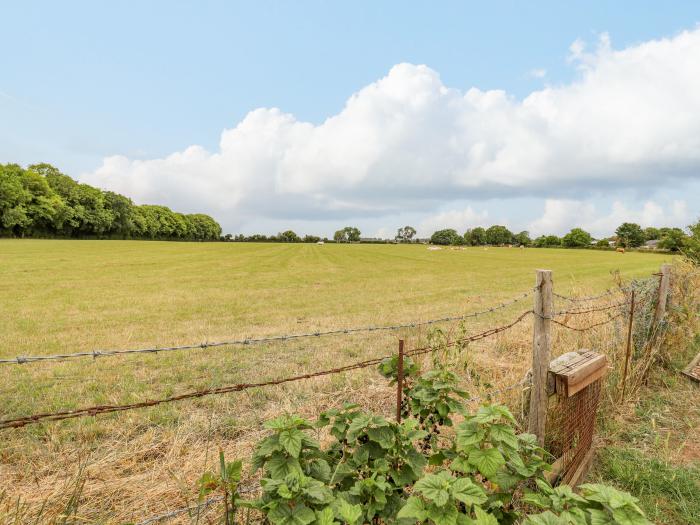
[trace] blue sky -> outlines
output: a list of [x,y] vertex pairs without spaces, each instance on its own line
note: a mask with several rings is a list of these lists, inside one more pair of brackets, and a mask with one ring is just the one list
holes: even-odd
[[[445,226],[462,228],[501,221],[516,229],[565,231],[576,218],[600,236],[620,218],[683,224],[699,214],[698,165],[690,147],[673,134],[694,129],[697,115],[680,128],[659,130],[653,138],[639,132],[619,142],[631,148],[619,157],[619,148],[580,158],[591,172],[552,159],[609,126],[602,114],[611,100],[628,100],[616,90],[615,67],[626,81],[644,68],[645,55],[630,62],[613,54],[667,39],[672,48],[649,53],[651,64],[677,60],[678,81],[640,99],[631,116],[657,106],[659,92],[677,100],[673,85],[683,92],[700,89],[682,57],[692,51],[700,13],[697,2],[314,2],[67,2],[3,2],[0,66],[0,162],[50,162],[83,181],[123,192],[139,202],[158,202],[179,210],[210,212],[229,232],[277,231],[289,225],[303,232],[329,233],[346,223],[358,224],[366,235],[387,234],[408,222],[424,230]],[[552,100],[567,99],[564,115],[590,103],[591,97],[572,99],[590,83],[589,92],[603,98],[587,112],[601,110],[600,118],[587,123],[584,140],[562,129],[566,144],[536,136],[539,125],[521,121],[522,102],[548,88],[561,91]],[[520,149],[507,164],[520,174],[481,163],[461,170],[483,146],[494,159],[511,150],[510,139],[499,142],[500,133],[517,138]],[[486,96],[468,97],[471,87],[484,94],[503,91],[511,108],[474,115],[472,106],[483,109]],[[421,111],[407,111],[423,94],[455,91]],[[628,86],[632,99],[657,78],[652,73]],[[629,132],[622,112],[610,111],[619,138]],[[454,161],[442,163],[444,143],[458,142]],[[342,118],[348,99],[358,93],[360,109]],[[411,130],[428,122],[424,136],[396,130],[398,120]],[[657,129],[654,111],[635,125]],[[527,156],[529,147],[547,150],[546,161]],[[279,108],[280,115],[248,115],[257,108]],[[245,124],[246,133],[230,133],[224,149],[222,132]],[[629,153],[645,148],[659,152],[644,158]],[[478,134],[497,123],[506,127],[483,137]],[[538,103],[537,119],[542,117],[553,102]],[[346,122],[324,127],[326,119],[339,116]],[[685,30],[692,42],[673,41]],[[387,78],[374,95],[366,89]],[[693,114],[694,97],[684,111]],[[459,101],[465,98],[473,105],[465,109]]]

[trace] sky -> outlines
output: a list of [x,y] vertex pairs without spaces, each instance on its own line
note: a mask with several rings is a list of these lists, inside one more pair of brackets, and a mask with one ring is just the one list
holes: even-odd
[[274,233],[292,228],[300,234],[330,235],[344,225],[358,226],[366,237],[392,237],[400,226],[413,225],[423,237],[440,228],[464,229],[501,223],[516,231],[561,234],[579,225],[598,237],[610,235],[621,222],[632,221],[647,226],[685,226],[700,216],[700,2],[424,2],[400,1],[110,2],[0,2],[0,163],[49,162],[80,181],[125,194],[138,203],[164,204],[178,211],[209,213],[230,233]]

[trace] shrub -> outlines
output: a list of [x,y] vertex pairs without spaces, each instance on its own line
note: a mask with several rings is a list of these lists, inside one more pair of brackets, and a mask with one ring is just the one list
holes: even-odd
[[[298,416],[285,415],[268,422],[265,427],[274,432],[258,444],[252,459],[252,470],[262,470],[262,495],[256,500],[244,500],[238,493],[241,462],[226,463],[221,455],[220,474],[206,473],[200,481],[202,495],[218,489],[224,493],[224,522],[232,523],[237,508],[246,507],[260,510],[267,522],[279,525],[383,524],[490,525],[524,523],[530,525],[564,524],[585,525],[609,524],[636,525],[649,523],[631,495],[603,485],[583,485],[581,494],[576,494],[568,486],[549,487],[542,474],[549,468],[546,452],[538,446],[534,435],[515,433],[516,420],[504,405],[485,405],[469,416],[462,401],[468,394],[458,388],[455,374],[440,365],[421,375],[416,364],[408,357],[405,361],[404,419],[401,423],[367,412],[352,404],[324,412],[314,424]],[[393,381],[397,379],[396,357],[382,361],[378,372]],[[332,439],[324,450],[307,431],[326,427]],[[440,431],[456,423],[453,417],[459,414],[465,417],[448,433]]]

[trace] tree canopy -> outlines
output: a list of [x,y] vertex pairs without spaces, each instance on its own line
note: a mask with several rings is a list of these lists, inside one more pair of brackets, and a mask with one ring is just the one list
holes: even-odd
[[360,230],[355,227],[347,226],[342,229],[335,232],[334,237],[335,242],[359,242],[361,234]]
[[150,205],[135,205],[129,198],[110,191],[104,191],[86,184],[79,183],[49,164],[36,164],[24,169],[16,164],[0,164],[0,235],[20,237],[101,238],[188,240],[218,240],[221,234],[221,226],[208,215],[176,213],[164,206]]
[[439,230],[433,233],[430,240],[431,244],[442,245],[458,245],[463,244],[463,237],[458,234],[456,230],[452,229],[442,229],[444,230]]
[[498,245],[511,244],[513,241],[513,235],[507,227],[500,225],[495,225],[490,227],[486,231],[486,240],[488,244],[494,245]]
[[618,239],[618,244],[626,248],[629,247],[640,247],[645,241],[645,232],[638,224],[634,223],[625,222],[618,227],[615,233]]
[[568,247],[585,247],[591,245],[592,241],[592,238],[590,234],[584,230],[580,228],[574,228],[562,238],[561,242],[563,246]]

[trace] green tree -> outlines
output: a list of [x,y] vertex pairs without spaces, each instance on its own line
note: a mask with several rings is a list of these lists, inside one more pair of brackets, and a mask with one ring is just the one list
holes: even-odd
[[687,258],[696,265],[700,265],[700,219],[697,222],[688,226],[691,235],[685,240],[685,244],[683,251]]
[[397,241],[404,242],[410,242],[416,234],[416,230],[411,226],[407,226],[397,229],[397,234],[395,238]]
[[487,244],[494,245],[500,245],[511,244],[513,241],[513,235],[511,231],[504,226],[500,225],[496,225],[489,227],[486,231],[486,240]]
[[567,234],[562,238],[561,242],[563,246],[571,248],[576,247],[587,247],[591,245],[592,241],[591,235],[587,232],[580,228],[574,228]]
[[644,232],[639,224],[625,222],[616,229],[616,235],[618,239],[618,244],[626,248],[631,247],[640,247],[645,241],[645,237]]
[[113,218],[109,232],[119,237],[130,237],[134,228],[132,221],[133,202],[129,198],[113,192],[108,191],[104,192],[105,208],[112,214]]
[[533,243],[529,235],[529,232],[525,231],[521,231],[521,232],[515,235],[514,238],[515,243],[522,246],[529,246]]
[[[476,227],[467,232],[469,233],[470,244],[474,246],[482,246],[487,244],[487,240],[486,231],[483,227]],[[465,238],[466,240],[466,233]]]
[[562,243],[560,238],[555,235],[542,235],[534,240],[534,246],[539,248],[548,247],[560,247]]
[[681,250],[685,244],[687,237],[681,228],[667,228],[666,230],[660,238],[659,247],[660,248],[676,252]]
[[603,247],[609,247],[609,243],[608,239],[599,239],[598,241],[597,239],[595,246],[598,247],[602,248]]
[[334,240],[337,242],[359,242],[361,234],[359,228],[347,226],[341,230],[336,231],[334,235]]
[[278,240],[281,242],[287,242],[294,243],[301,242],[301,238],[292,230],[288,230],[278,234]]
[[644,229],[644,239],[645,241],[654,240],[659,240],[661,237],[661,232],[658,228],[652,227],[648,227]]
[[442,229],[444,230],[439,230],[433,233],[430,240],[431,244],[442,245],[457,245],[463,243],[463,238],[453,229]]

